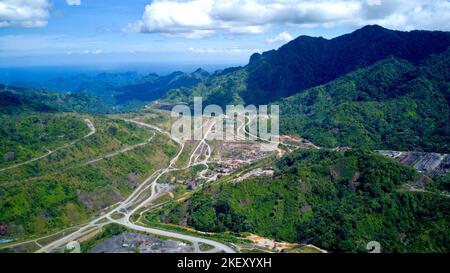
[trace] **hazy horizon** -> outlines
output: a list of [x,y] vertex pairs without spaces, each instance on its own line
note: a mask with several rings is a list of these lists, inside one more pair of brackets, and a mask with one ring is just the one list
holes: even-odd
[[82,75],[94,76],[103,73],[118,73],[135,72],[143,76],[153,73],[163,76],[178,71],[189,73],[194,71],[200,68],[212,73],[218,70],[230,67],[246,65],[243,63],[225,63],[221,64],[205,63],[165,63],[161,62],[159,63],[140,63],[128,64],[96,65],[77,66],[69,65],[63,66],[59,65],[37,66],[9,67],[0,67],[0,84],[13,84],[27,83],[31,84],[36,83],[42,83],[49,80],[60,78],[64,78]]

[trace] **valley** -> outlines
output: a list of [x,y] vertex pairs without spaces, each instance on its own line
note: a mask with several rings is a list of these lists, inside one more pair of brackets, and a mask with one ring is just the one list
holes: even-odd
[[[54,242],[38,250],[42,252],[50,251],[57,247],[64,246],[71,241],[85,236],[91,233],[93,229],[100,229],[109,223],[117,223],[132,229],[149,233],[191,241],[195,244],[202,243],[212,245],[221,250],[228,252],[233,252],[231,248],[206,239],[196,238],[191,236],[178,234],[139,226],[131,223],[129,219],[134,213],[148,205],[158,197],[159,187],[157,183],[158,179],[163,175],[169,172],[180,170],[173,166],[177,161],[185,145],[177,139],[172,140],[178,144],[180,149],[170,161],[167,167],[162,169],[157,170],[143,181],[131,194],[127,199],[116,204],[115,208],[84,225],[78,230],[73,233]],[[137,121],[131,120],[125,120],[128,122],[137,124],[140,126],[153,129],[157,133],[170,136],[170,134],[155,126]],[[186,168],[190,168],[194,164],[207,164],[208,156],[203,163],[196,162],[192,162],[193,154]],[[115,220],[110,216],[116,213],[122,214],[124,217]],[[197,148],[201,145],[209,145],[202,141]],[[97,162],[97,160],[87,162],[89,164]],[[111,154],[103,157],[104,158],[111,157]]]
[[[79,195],[79,199],[86,205],[96,208],[96,216],[84,224],[80,222],[66,235],[57,233],[30,241],[26,240],[22,243],[13,242],[1,247],[3,249],[21,249],[25,245],[32,243],[36,244],[39,248],[32,251],[45,252],[59,251],[69,243],[76,240],[81,242],[88,241],[94,236],[112,224],[120,225],[134,231],[187,241],[193,244],[197,251],[199,244],[211,245],[214,249],[208,249],[208,252],[215,251],[235,252],[234,247],[205,238],[182,233],[151,228],[141,222],[141,217],[149,210],[155,207],[161,197],[168,194],[174,198],[187,198],[195,191],[207,186],[221,177],[228,177],[232,174],[236,177],[247,170],[256,168],[260,161],[267,160],[274,152],[266,151],[254,152],[264,147],[264,145],[238,139],[245,139],[245,133],[243,124],[236,127],[241,135],[234,141],[230,142],[206,140],[218,119],[205,118],[204,125],[199,129],[203,130],[204,136],[202,140],[187,145],[186,142],[172,137],[172,141],[179,147],[172,152],[172,157],[164,168],[156,170],[146,178],[123,200],[105,205],[95,205],[97,201],[85,194]],[[76,161],[72,160],[66,163],[62,157],[62,162],[51,162],[58,165],[66,166],[64,173],[78,167],[83,168],[89,165],[94,165],[104,160],[108,160],[123,153],[131,153],[153,142],[155,138],[171,138],[170,132],[158,127],[171,124],[169,113],[161,110],[151,110],[133,114],[131,120],[129,114],[111,116],[115,122],[121,121],[134,126],[130,128],[139,129],[144,128],[152,132],[150,138],[144,142],[136,144],[102,155],[98,154],[98,158],[87,161],[82,158]],[[89,137],[97,133],[103,134],[102,130],[95,129],[95,123],[85,120],[90,132],[83,138],[83,142],[89,143]],[[27,178],[37,184],[42,178],[38,175]],[[256,169],[251,175],[243,176],[243,180],[253,175],[260,175],[260,169]],[[179,161],[183,153],[188,154],[181,165]],[[184,183],[181,179],[186,175],[189,180]],[[28,165],[45,157],[33,159]],[[27,164],[23,164],[9,169],[20,168]],[[62,147],[69,149],[71,145],[66,145]],[[154,120],[153,124],[145,122]],[[96,191],[96,195],[102,194]],[[105,195],[99,198],[107,198]],[[58,175],[57,172],[51,175]],[[55,149],[56,153],[60,149]]]
[[[43,158],[36,158],[3,172],[16,172],[17,177],[23,173],[13,169],[27,168],[27,165],[50,163],[56,166],[65,166],[65,172],[111,160],[117,156],[130,155],[157,141],[171,139],[174,149],[165,152],[170,156],[160,168],[155,169],[144,178],[135,177],[139,181],[135,185],[126,198],[112,198],[108,205],[95,205],[96,201],[87,195],[79,195],[80,200],[96,210],[92,217],[84,217],[89,222],[77,221],[72,223],[68,233],[57,232],[50,236],[40,237],[22,242],[7,242],[1,249],[19,250],[30,244],[37,244],[29,250],[40,252],[64,251],[64,247],[72,241],[89,242],[113,225],[118,225],[135,232],[170,238],[192,244],[198,253],[200,243],[212,246],[214,251],[234,252],[240,250],[277,251],[266,247],[258,241],[251,243],[242,235],[238,234],[249,229],[245,225],[239,228],[231,227],[235,243],[225,243],[217,231],[212,223],[203,226],[193,220],[182,220],[178,222],[172,217],[184,217],[176,207],[202,195],[204,190],[208,192],[219,187],[226,193],[231,185],[248,187],[253,183],[263,183],[267,179],[278,179],[277,168],[272,162],[283,155],[295,153],[299,150],[306,154],[329,153],[329,155],[358,152],[337,152],[327,151],[303,139],[290,136],[281,136],[279,149],[264,151],[264,143],[243,140],[248,133],[243,125],[236,126],[240,134],[235,141],[206,140],[218,119],[205,118],[203,126],[204,138],[200,141],[183,141],[172,137],[167,130],[174,120],[169,117],[169,112],[152,109],[132,114],[112,115],[110,120],[130,127],[138,133],[128,147],[103,149],[88,157],[95,158],[88,160],[84,155],[77,160],[61,158],[61,162]],[[110,121],[98,118],[82,119],[89,131],[82,138],[60,147],[68,150],[79,141],[87,145],[95,134],[102,134],[104,130],[100,122]],[[160,216],[175,208],[168,223],[192,226],[201,231],[206,229],[207,233],[177,229],[154,221],[168,222]],[[331,174],[337,178],[359,179],[344,165],[342,170],[331,170]],[[25,171],[23,177],[37,182],[49,175],[29,174]],[[286,237],[262,231],[261,235],[292,241],[292,237]],[[305,204],[299,206],[307,215],[312,206]],[[249,201],[238,198],[240,206],[247,207]],[[380,152],[388,157],[396,157],[393,152]],[[308,191],[309,186],[301,186],[301,192]],[[264,205],[263,201],[255,201],[258,206]],[[206,201],[201,201],[201,206],[208,206]],[[303,247],[311,247],[306,240]],[[54,149],[57,156],[60,149]],[[182,154],[186,154],[180,164]],[[47,168],[40,165],[43,171]],[[53,176],[59,177],[56,171]],[[282,198],[283,203],[289,201]],[[122,236],[122,232],[114,236]],[[146,249],[143,245],[139,249]],[[259,221],[265,218],[258,217]],[[120,247],[114,251],[120,251]]]

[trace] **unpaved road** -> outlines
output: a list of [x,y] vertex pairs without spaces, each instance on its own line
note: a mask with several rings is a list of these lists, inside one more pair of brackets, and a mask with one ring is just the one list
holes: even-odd
[[[167,135],[180,145],[180,149],[176,156],[172,159],[167,167],[156,171],[137,187],[135,191],[125,200],[116,204],[114,208],[108,212],[94,219],[73,233],[57,240],[41,248],[36,252],[51,252],[54,248],[63,247],[72,241],[85,237],[94,230],[111,223],[117,223],[131,229],[157,235],[166,236],[188,241],[192,242],[198,251],[198,243],[204,243],[214,246],[217,251],[223,251],[229,253],[235,252],[232,248],[224,244],[211,240],[184,234],[141,226],[130,221],[132,215],[142,208],[144,208],[158,197],[158,186],[157,182],[161,176],[168,172],[180,170],[172,166],[176,163],[184,148],[184,142],[172,137],[169,133],[155,126],[132,120],[126,120],[126,121],[150,128]],[[126,216],[119,219],[113,219],[111,216],[115,213],[120,213]],[[211,129],[212,124],[205,134],[205,138]],[[145,197],[149,190],[150,190],[150,197]],[[199,145],[204,145],[202,141]]]
[[41,156],[34,158],[24,162],[20,163],[1,169],[0,168],[0,172],[4,172],[4,171],[16,168],[21,166],[26,165],[39,160],[47,157],[57,151],[71,146],[75,144],[81,140],[89,137],[96,133],[96,129],[92,122],[88,119],[84,119],[85,122],[90,131],[88,134],[81,138],[73,141],[63,146],[57,148],[52,151],[50,150],[45,154]]
[[144,146],[150,143],[155,135],[155,132],[147,141],[131,146],[127,147],[122,149],[103,156],[89,161],[84,164],[85,165],[89,165],[108,158],[111,158],[120,154],[128,152],[140,147]]

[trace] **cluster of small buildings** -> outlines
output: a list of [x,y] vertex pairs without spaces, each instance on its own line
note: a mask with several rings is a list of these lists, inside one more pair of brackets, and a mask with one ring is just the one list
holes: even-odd
[[177,184],[183,185],[187,186],[188,190],[192,190],[196,189],[198,185],[197,184],[194,180],[187,180],[187,181],[176,179],[175,182]]

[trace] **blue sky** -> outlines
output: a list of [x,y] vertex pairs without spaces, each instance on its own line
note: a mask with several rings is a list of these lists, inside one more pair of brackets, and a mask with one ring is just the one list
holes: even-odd
[[155,0],[0,0],[0,67],[63,65],[73,65],[119,66],[124,64],[147,63],[212,64],[227,66],[245,64],[252,53],[276,48],[300,35],[321,36],[331,38],[351,31],[364,25],[376,23],[389,28],[404,30],[417,29],[450,30],[450,2],[446,0],[425,1],[419,0],[323,0],[319,1],[299,0]]

